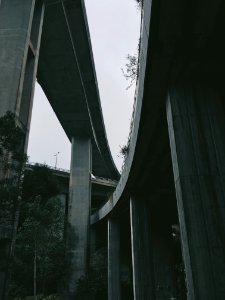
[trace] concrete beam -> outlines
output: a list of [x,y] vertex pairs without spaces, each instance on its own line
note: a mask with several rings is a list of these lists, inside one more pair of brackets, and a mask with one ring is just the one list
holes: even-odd
[[120,278],[120,231],[118,222],[119,221],[112,218],[111,217],[108,221],[108,299],[111,300],[119,300],[121,299]]
[[214,77],[211,81],[206,83],[191,82],[182,82],[172,87],[168,96],[167,103],[167,115],[175,184],[181,234],[181,238],[186,274],[188,294],[188,299],[208,300],[215,299],[223,299],[225,294],[225,207],[224,203],[225,195],[225,183],[224,179],[225,169],[225,131],[224,104],[223,89],[219,87],[219,83],[213,84]]
[[70,179],[69,196],[68,215],[69,229],[68,236],[67,255],[70,262],[70,274],[68,280],[68,299],[73,299],[76,291],[77,280],[82,276],[86,275],[89,245],[90,214],[91,190],[91,175],[92,167],[91,142],[89,138],[73,137],[72,140],[71,168]]
[[132,260],[133,272],[133,291],[135,300],[147,300],[154,299],[153,276],[152,252],[150,242],[150,226],[149,221],[148,208],[145,201],[140,201],[142,200],[137,198],[133,197],[130,200],[130,210],[131,232]]

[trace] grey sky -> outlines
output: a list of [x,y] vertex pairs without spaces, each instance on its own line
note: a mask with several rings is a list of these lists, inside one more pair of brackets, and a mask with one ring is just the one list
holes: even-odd
[[[134,0],[85,0],[94,57],[100,95],[105,125],[109,143],[113,157],[118,168],[121,169],[122,158],[118,157],[120,146],[126,144],[128,134],[133,102],[134,87],[126,90],[128,83],[122,75],[121,68],[126,64],[126,56],[128,53],[133,54],[137,52],[137,47],[140,29],[140,12],[138,13]],[[54,154],[59,151],[57,167],[69,169],[70,165],[70,144],[62,128],[53,112],[40,87],[36,85],[28,151],[31,162],[37,162],[44,163],[54,166],[55,162]]]

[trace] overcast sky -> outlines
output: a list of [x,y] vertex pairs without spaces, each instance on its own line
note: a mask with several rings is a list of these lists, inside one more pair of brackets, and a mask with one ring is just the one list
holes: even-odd
[[[134,0],[85,0],[94,57],[100,95],[101,102],[106,130],[111,151],[115,162],[119,170],[121,169],[122,159],[119,155],[120,147],[126,144],[128,135],[134,95],[134,86],[128,90],[125,89],[129,84],[122,75],[121,68],[125,66],[127,54],[135,54],[137,51],[137,47],[140,30],[140,13],[138,11]],[[37,83],[35,90],[34,102],[29,142],[28,149],[28,153],[30,162],[48,163],[48,165],[55,166],[55,153],[60,152],[58,155],[57,167],[66,169],[70,169],[70,143],[42,91]]]

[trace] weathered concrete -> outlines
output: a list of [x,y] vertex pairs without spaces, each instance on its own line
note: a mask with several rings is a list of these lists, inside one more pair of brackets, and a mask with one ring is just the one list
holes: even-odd
[[29,45],[32,22],[35,0],[15,1],[9,1],[5,0],[1,2],[0,13],[0,67],[1,71],[0,76],[0,100],[1,98],[0,107],[0,114],[4,115],[7,110],[15,112],[19,115],[21,97],[24,78],[26,61]]
[[[143,12],[143,18],[141,28],[141,46],[139,68],[139,79],[137,83],[135,95],[135,101],[134,105],[132,133],[129,145],[129,151],[127,155],[121,177],[119,181],[115,191],[106,204],[94,214],[91,217],[91,223],[93,224],[104,218],[114,209],[117,204],[122,198],[124,191],[128,189],[128,187],[133,186],[133,178],[132,178],[135,173],[134,163],[137,163],[137,160],[134,160],[135,151],[137,151],[137,143],[139,131],[140,122],[142,111],[142,106],[144,98],[145,74],[147,66],[148,48],[149,38],[148,40],[149,31],[149,27],[146,27],[144,23],[149,24],[151,17],[150,13],[151,11],[151,0],[145,0],[144,3],[145,9]],[[144,139],[146,140],[146,136]],[[140,157],[140,155],[137,156]]]
[[[179,241],[179,236],[177,232],[179,232],[179,226],[176,226],[178,220],[175,195],[158,190],[154,195],[149,195],[149,200],[155,199],[149,203],[149,219],[151,231],[151,241],[152,255],[154,278],[154,282],[155,300],[167,300],[172,298],[183,299],[181,296],[181,292],[183,281],[182,273],[178,272],[181,268]],[[176,232],[174,228],[176,228]]]
[[68,214],[69,229],[68,236],[68,243],[67,252],[70,268],[70,274],[68,280],[68,299],[73,299],[76,291],[76,281],[82,276],[86,274],[89,243],[89,234],[90,212],[91,188],[91,163],[92,159],[91,152],[91,142],[89,138],[73,137],[72,140],[71,168],[70,179]]
[[33,16],[29,46],[29,47],[25,69],[24,81],[20,107],[19,119],[22,124],[26,129],[26,136],[25,143],[24,147],[26,152],[28,146],[28,142],[32,112],[34,91],[36,79],[37,70],[39,58],[39,54],[41,42],[43,22],[44,18],[45,6],[44,1],[36,1]]
[[218,74],[215,74],[206,81],[200,82],[200,78],[188,82],[184,81],[171,87],[168,97],[167,104],[167,114],[175,183],[183,252],[187,281],[188,299],[208,300],[217,299],[223,299],[225,294],[225,211],[224,206],[225,192],[225,183],[224,179],[225,169],[225,141],[224,94],[216,78]]
[[44,12],[44,5],[42,1],[38,1],[35,6],[35,0],[15,1],[9,1],[3,0],[0,9],[0,67],[1,71],[0,76],[0,115],[4,115],[9,110],[16,114],[20,123],[26,135],[25,148],[26,151],[31,116],[34,87],[37,69],[38,58],[41,38],[42,27]]
[[173,257],[174,254],[171,245],[170,236],[158,233],[151,234],[152,248],[153,265],[154,273],[154,280],[155,300],[167,300],[171,298],[176,298],[176,288],[175,267],[175,263]]
[[120,230],[118,220],[111,218],[109,218],[108,223],[108,299],[111,300],[120,300],[121,298],[120,276]]
[[147,300],[154,299],[154,286],[152,256],[152,252],[150,238],[150,227],[148,209],[146,202],[133,196],[130,200],[130,211],[131,233],[132,254],[133,276],[133,284],[134,300]]
[[91,227],[90,230],[90,258],[92,257],[96,250],[96,237],[97,239],[96,234],[97,236],[96,229],[94,227]]

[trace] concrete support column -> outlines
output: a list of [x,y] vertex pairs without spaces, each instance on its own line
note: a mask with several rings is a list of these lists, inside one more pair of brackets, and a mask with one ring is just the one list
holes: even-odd
[[146,202],[134,197],[132,197],[130,201],[130,210],[131,232],[132,260],[133,274],[133,291],[135,300],[150,300],[154,299],[154,292],[152,256],[151,250],[150,239],[150,231],[148,209]]
[[71,168],[69,194],[68,217],[69,226],[67,255],[69,260],[70,274],[68,280],[68,298],[73,299],[76,292],[76,281],[82,276],[86,275],[89,246],[90,213],[91,195],[91,182],[92,160],[91,141],[89,138],[75,137],[71,139],[72,141]]
[[176,298],[176,286],[175,269],[175,265],[173,257],[174,253],[173,254],[174,249],[171,246],[171,242],[168,235],[157,232],[151,235],[152,244],[153,264],[154,271],[155,293],[155,300],[167,300],[172,298]]
[[118,222],[118,220],[111,218],[108,221],[108,299],[111,300],[119,300],[121,299],[120,278],[120,230]]
[[15,0],[11,1],[3,0],[0,7],[0,94],[0,117],[8,111],[15,113],[25,133],[25,150],[26,152],[28,135],[30,124],[34,87],[37,69],[38,60],[41,37],[42,28],[44,13],[44,1],[26,0]]
[[184,83],[176,86],[170,89],[167,101],[167,115],[175,184],[180,226],[182,247],[186,273],[188,295],[188,299],[208,300],[215,299],[223,299],[225,294],[225,182],[224,178],[225,170],[225,102],[223,90],[215,86],[209,87],[211,83],[201,85],[194,83]]

